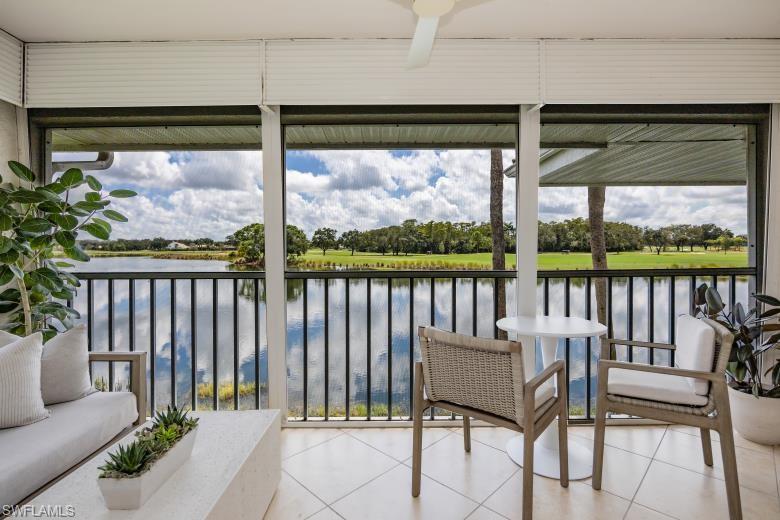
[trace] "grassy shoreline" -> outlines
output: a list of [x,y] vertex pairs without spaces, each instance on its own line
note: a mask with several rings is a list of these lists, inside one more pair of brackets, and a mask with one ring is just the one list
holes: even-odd
[[[353,255],[348,251],[342,250],[327,251],[323,256],[322,251],[310,250],[298,259],[298,267],[304,269],[331,269],[338,268],[373,269],[489,269],[491,265],[491,253],[459,254],[446,255],[442,254],[387,255],[357,252]],[[699,250],[679,252],[673,251],[663,252],[659,255],[646,250],[638,252],[608,253],[608,266],[613,269],[684,268],[735,267],[748,267],[748,257],[745,251],[716,252]],[[216,260],[230,262],[235,260],[233,251],[134,251],[124,252],[88,251],[92,257],[149,257],[157,259],[186,260]],[[571,270],[592,268],[590,253],[539,253],[537,267],[541,270]],[[514,268],[516,255],[506,254],[506,268]]]

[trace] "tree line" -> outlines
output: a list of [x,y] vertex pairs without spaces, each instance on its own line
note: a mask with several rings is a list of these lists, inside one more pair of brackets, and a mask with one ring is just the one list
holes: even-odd
[[[334,228],[324,227],[316,229],[309,239],[301,228],[287,224],[287,251],[290,258],[302,255],[310,248],[321,250],[325,255],[328,250],[339,249],[355,252],[369,252],[383,255],[484,253],[493,250],[490,223],[431,221],[425,222],[409,219],[400,224],[362,231],[355,229],[339,233]],[[655,228],[637,226],[623,222],[604,222],[606,249],[611,252],[637,251],[647,247],[658,253],[673,248],[678,251],[690,250],[697,247],[707,250],[711,248],[725,251],[746,245],[746,237],[711,223],[699,225],[679,224]],[[538,222],[538,247],[540,252],[590,252],[590,224],[584,217],[560,221]],[[238,257],[248,264],[262,262],[265,245],[263,224],[254,223],[243,227],[221,241],[206,238],[174,240],[188,248],[203,250],[235,250]],[[160,237],[149,239],[84,240],[80,242],[83,248],[116,251],[164,250],[174,241]],[[514,252],[517,238],[513,223],[504,223],[505,252]]]

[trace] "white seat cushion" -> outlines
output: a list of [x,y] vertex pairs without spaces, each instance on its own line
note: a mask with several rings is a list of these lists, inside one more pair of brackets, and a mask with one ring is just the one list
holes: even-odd
[[50,406],[51,415],[47,420],[24,426],[0,430],[0,505],[14,505],[100,448],[133,423],[137,416],[135,395],[129,392],[97,392],[77,400]]
[[[702,321],[688,315],[679,316],[677,321],[676,338],[675,363],[677,367],[685,369],[709,372],[713,370],[715,347],[715,333],[714,329]],[[705,380],[686,378],[687,383],[691,386],[695,393],[701,396],[707,396],[709,392],[709,382]]]
[[669,375],[623,369],[609,369],[608,394],[616,395],[663,402],[696,406],[703,406],[707,404],[709,398],[697,394],[689,384],[687,378]]

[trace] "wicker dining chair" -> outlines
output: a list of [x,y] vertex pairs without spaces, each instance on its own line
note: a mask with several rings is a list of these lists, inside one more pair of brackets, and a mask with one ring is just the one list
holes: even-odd
[[[710,429],[719,432],[730,519],[737,520],[742,518],[740,495],[732,425],[725,373],[733,341],[733,334],[723,325],[708,319],[698,319],[687,315],[678,317],[676,329],[676,345],[638,341],[607,339],[603,345],[598,368],[598,387],[595,423],[594,455],[592,485],[594,489],[601,489],[606,415],[611,412],[700,428],[704,462],[709,466],[713,465]],[[675,366],[671,367],[616,361],[610,358],[614,345],[621,345],[666,350],[675,353]]]
[[413,433],[413,468],[412,495],[416,498],[420,494],[423,421],[423,412],[434,406],[463,416],[465,452],[471,452],[470,418],[476,418],[495,425],[524,433],[524,452],[522,518],[528,520],[532,519],[533,497],[533,469],[534,441],[558,416],[561,486],[568,487],[567,430],[567,404],[565,392],[554,393],[553,376],[557,377],[557,389],[565,388],[565,365],[559,359],[530,381],[526,381],[522,356],[522,348],[519,342],[478,338],[445,331],[430,327],[420,327],[418,331],[422,361],[416,363],[414,372]]

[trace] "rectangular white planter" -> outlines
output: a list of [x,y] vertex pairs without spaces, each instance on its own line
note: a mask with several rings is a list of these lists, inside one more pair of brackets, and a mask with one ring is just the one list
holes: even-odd
[[158,460],[154,462],[149,470],[137,477],[125,478],[98,478],[98,484],[108,509],[117,510],[130,510],[140,508],[190,457],[193,449],[198,428],[197,427],[188,433]]

